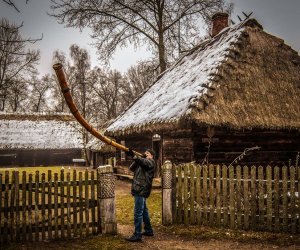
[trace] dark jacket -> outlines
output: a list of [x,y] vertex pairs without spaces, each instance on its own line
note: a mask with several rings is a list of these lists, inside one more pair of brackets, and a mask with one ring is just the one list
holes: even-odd
[[152,159],[143,158],[139,157],[135,157],[133,158],[134,162],[130,165],[130,170],[134,172],[134,175],[131,190],[132,195],[138,195],[146,198],[150,195],[152,187],[152,182],[154,175],[155,165],[155,161]]

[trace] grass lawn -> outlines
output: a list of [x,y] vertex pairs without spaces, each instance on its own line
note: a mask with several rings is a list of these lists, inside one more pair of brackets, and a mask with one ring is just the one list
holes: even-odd
[[[42,174],[45,174],[45,178],[47,181],[48,175],[48,171],[50,170],[52,174],[53,177],[56,172],[58,175],[58,179],[60,179],[61,171],[62,170],[64,170],[64,176],[65,180],[67,178],[67,174],[70,173],[70,177],[72,181],[74,168],[77,172],[77,180],[78,178],[78,172],[83,172],[83,179],[84,177],[84,172],[86,171],[86,167],[75,167],[75,168],[71,166],[69,167],[55,166],[48,166],[46,167],[41,166],[37,167],[20,167],[4,168],[0,168],[0,175],[2,175],[2,183],[4,183],[5,173],[8,172],[9,174],[9,180],[11,180],[12,172],[14,171],[18,171],[20,180],[21,182],[23,173],[25,170],[27,177],[27,181],[29,176],[31,173],[33,177],[33,181],[38,170],[39,174],[41,180]],[[92,169],[88,169],[89,173]],[[95,177],[96,179],[96,175],[95,173]]]
[[[118,223],[121,224],[127,225],[128,224],[133,224],[133,207],[134,203],[133,198],[132,196],[128,194],[129,195],[124,195],[116,198],[116,211]],[[147,200],[147,206],[150,212],[150,215],[153,226],[157,226],[161,224],[161,209],[162,205],[161,192],[153,192],[149,198]]]

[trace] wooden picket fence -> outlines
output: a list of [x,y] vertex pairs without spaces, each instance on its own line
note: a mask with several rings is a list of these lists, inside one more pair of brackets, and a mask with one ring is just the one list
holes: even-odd
[[0,243],[4,243],[14,241],[39,241],[87,236],[91,234],[96,234],[101,233],[99,200],[97,199],[99,191],[98,176],[94,171],[89,172],[86,170],[83,172],[74,170],[70,171],[61,170],[60,173],[52,173],[50,169],[47,174],[43,173],[27,174],[24,170],[21,175],[18,171],[5,172],[4,176],[0,175]]
[[193,224],[197,224],[235,229],[254,230],[270,231],[277,232],[281,231],[295,233],[300,233],[300,222],[299,218],[300,214],[300,169],[293,167],[256,167],[239,166],[235,167],[231,166],[204,166],[192,164],[177,165],[173,169],[173,187],[173,221],[176,223]]

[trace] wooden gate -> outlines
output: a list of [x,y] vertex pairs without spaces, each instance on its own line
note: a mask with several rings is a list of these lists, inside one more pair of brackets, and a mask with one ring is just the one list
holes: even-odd
[[24,172],[20,175],[18,171],[6,172],[4,176],[0,175],[0,233],[0,242],[17,241],[34,241],[60,239],[85,236],[102,233],[104,215],[101,210],[101,190],[100,180],[101,174],[97,171],[67,171],[61,170],[60,173],[52,173],[50,169],[47,174],[36,172],[35,175]]

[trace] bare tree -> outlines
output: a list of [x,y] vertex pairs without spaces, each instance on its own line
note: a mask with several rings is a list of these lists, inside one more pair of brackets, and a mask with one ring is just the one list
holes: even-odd
[[28,83],[21,78],[22,79],[14,79],[10,85],[10,87],[8,90],[8,98],[9,110],[11,110],[13,112],[22,111],[20,110],[25,110],[26,103],[28,100],[28,92],[29,94],[28,87]]
[[0,98],[1,102],[0,109],[1,111],[5,110],[8,99],[8,95],[12,83],[16,83],[17,80],[25,81],[25,80],[29,74],[36,72],[36,65],[40,59],[40,55],[39,51],[26,49],[26,45],[31,42],[35,42],[38,40],[30,39],[23,39],[20,34],[20,29],[22,26],[11,25],[7,19],[3,18],[0,21]]
[[121,87],[123,84],[123,78],[120,72],[113,70],[108,72],[104,70],[97,67],[92,70],[90,78],[91,78],[92,95],[94,99],[93,105],[95,110],[98,114],[96,116],[100,117],[99,122],[101,118],[102,125],[109,120],[115,118],[118,114],[120,110],[121,98]]
[[184,0],[180,1],[174,0],[142,0],[138,1],[134,0],[108,0],[104,1],[94,0],[52,0],[52,16],[58,19],[60,23],[65,23],[70,27],[76,27],[82,29],[89,26],[92,30],[94,39],[99,52],[100,58],[108,61],[112,56],[118,47],[126,47],[129,43],[134,45],[136,48],[141,45],[147,45],[159,60],[158,64],[162,73],[167,67],[167,63],[179,55],[175,52],[182,48],[186,49],[190,44],[191,35],[191,30],[200,31],[199,19],[207,21],[214,12],[223,8],[223,0]]
[[49,74],[48,74],[44,76],[43,76],[41,80],[36,77],[33,78],[32,89],[30,98],[32,103],[32,109],[34,112],[38,112],[45,111],[48,109],[47,104],[47,95],[49,91],[52,87],[52,80]]
[[88,76],[90,68],[90,57],[86,49],[80,48],[78,45],[74,44],[70,46],[70,55],[73,62],[71,70],[73,73],[72,77],[69,76],[72,87],[73,94],[78,103],[79,107],[84,118],[87,118],[87,103],[88,81]]
[[152,59],[147,61],[141,61],[134,65],[129,68],[125,75],[125,81],[123,85],[122,86],[122,97],[120,101],[122,102],[122,107],[126,108],[126,107],[150,85],[154,82],[158,74],[158,73],[155,69],[155,63]]

